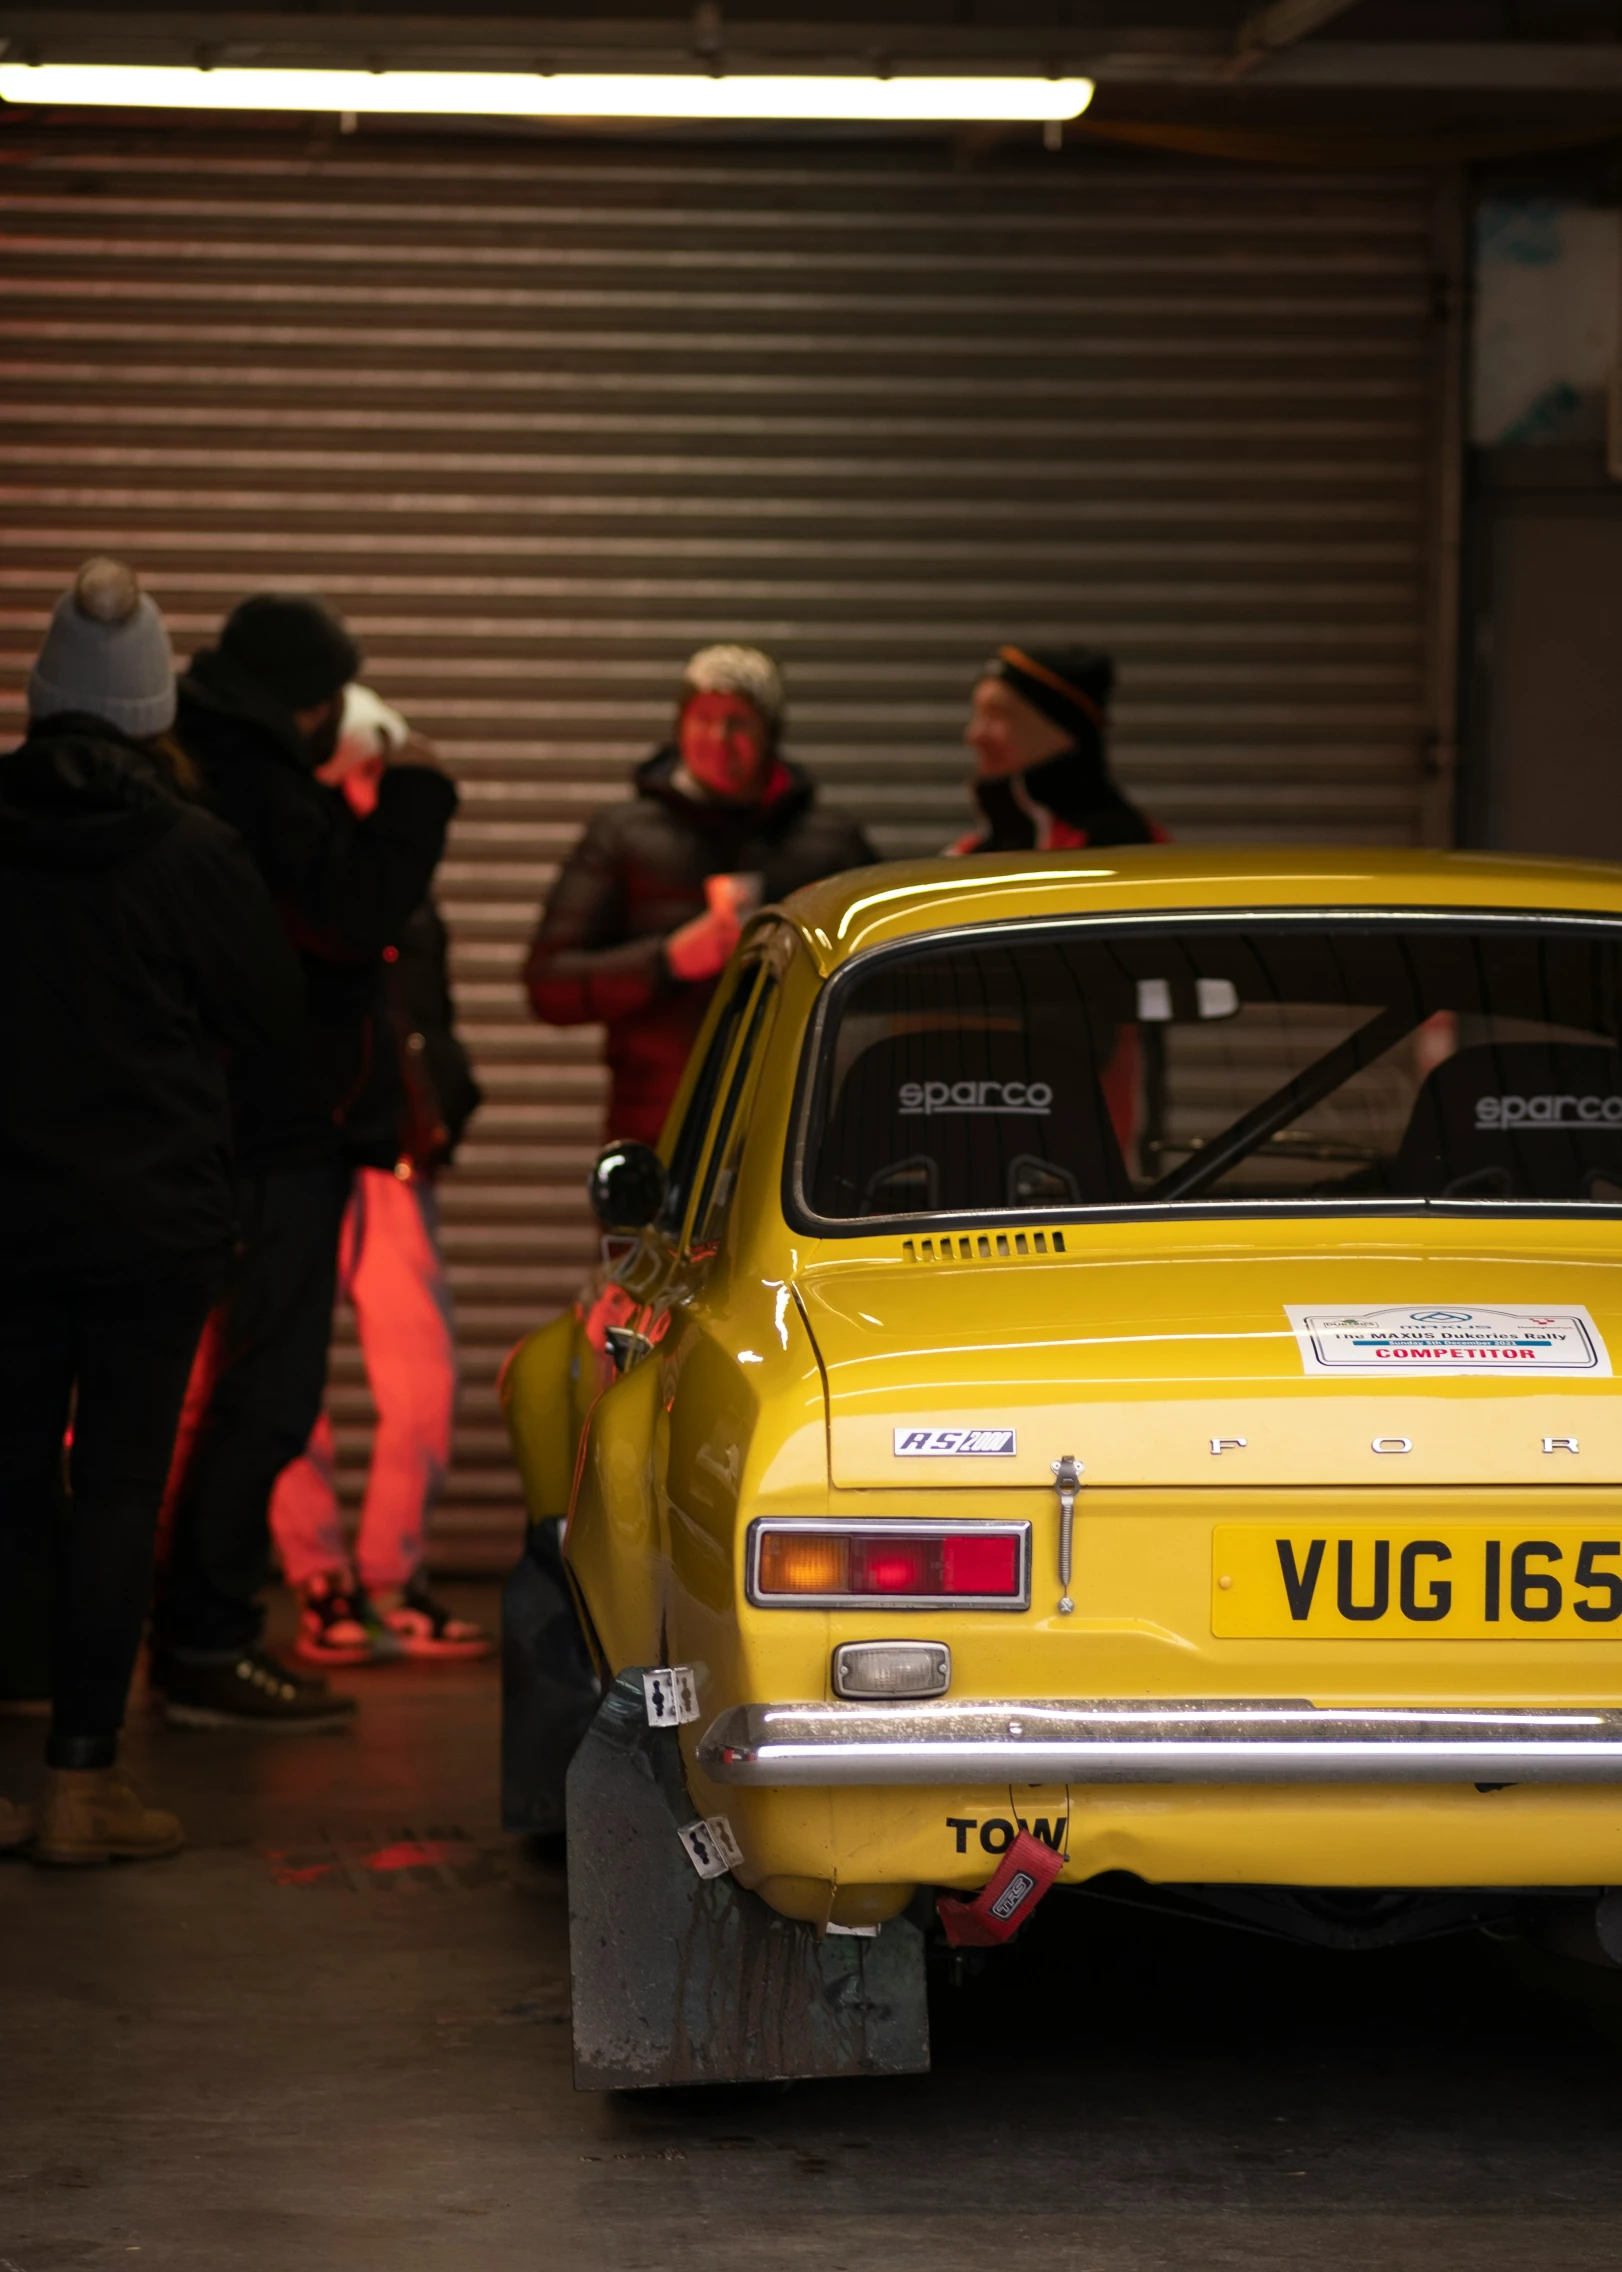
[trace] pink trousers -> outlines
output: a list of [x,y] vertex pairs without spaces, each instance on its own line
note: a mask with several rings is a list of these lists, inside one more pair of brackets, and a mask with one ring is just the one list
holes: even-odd
[[[450,1457],[457,1377],[448,1285],[437,1242],[437,1212],[432,1183],[366,1167],[358,1172],[341,1235],[338,1296],[353,1307],[366,1371],[378,1416],[353,1565],[367,1590],[403,1587],[417,1574],[424,1558],[426,1517],[442,1489]],[[291,1585],[351,1564],[336,1487],[335,1451],[330,1419],[323,1410],[304,1454],[281,1472],[273,1493],[270,1521],[285,1574]]]

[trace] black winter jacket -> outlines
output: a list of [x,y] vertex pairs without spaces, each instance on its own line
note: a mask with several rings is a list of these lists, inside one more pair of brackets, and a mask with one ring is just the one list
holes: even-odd
[[341,792],[319,782],[291,718],[214,651],[199,655],[181,682],[177,734],[199,769],[204,801],[239,833],[269,890],[306,973],[307,1013],[302,1030],[286,1047],[242,1061],[233,1083],[239,1159],[253,1173],[340,1155],[357,1164],[394,1165],[405,1103],[387,1001],[383,956],[425,898],[457,799],[452,782],[430,768],[400,767],[385,771],[375,813],[358,820]]
[[37,723],[24,743],[0,759],[0,1086],[0,1269],[88,1271],[113,1277],[195,1267],[230,1250],[235,1214],[225,1052],[239,1057],[284,1044],[302,1018],[302,978],[265,889],[234,835],[216,819],[179,799],[146,753],[99,719],[64,715]]
[[870,865],[878,856],[857,824],[815,808],[815,788],[800,768],[778,759],[761,803],[741,808],[693,800],[673,785],[679,751],[671,744],[636,768],[634,799],[602,812],[591,822],[553,886],[531,948],[524,975],[534,1013],[552,1025],[604,1022],[612,1083],[609,1134],[655,1142],[716,984],[681,982],[671,974],[662,947],[671,933],[705,910],[705,877],[721,873],[762,873],[766,902],[838,871]]
[[1111,775],[1101,746],[1074,745],[1016,775],[975,779],[972,791],[982,817],[982,827],[947,848],[953,854],[1119,846],[1167,841],[1164,831],[1126,798]]
[[431,1172],[448,1165],[482,1096],[467,1054],[455,1030],[455,1007],[448,976],[448,938],[443,921],[431,899],[415,912],[401,932],[396,955],[388,961],[389,999],[406,1092],[406,1118],[401,1147],[419,1169]]

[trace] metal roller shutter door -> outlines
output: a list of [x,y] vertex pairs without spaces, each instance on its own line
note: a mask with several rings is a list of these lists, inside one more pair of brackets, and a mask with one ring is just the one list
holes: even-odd
[[[461,1013],[489,1099],[443,1196],[465,1371],[456,1466],[436,1526],[441,1561],[501,1560],[519,1519],[491,1384],[503,1349],[568,1298],[593,1247],[579,1194],[603,1096],[594,1034],[535,1028],[514,979],[536,906],[579,824],[662,732],[684,653],[719,635],[760,641],[786,662],[795,751],[893,855],[933,849],[963,824],[961,713],[975,664],[999,638],[1091,638],[1120,659],[1117,755],[1126,782],[1180,838],[1414,840],[1425,728],[1427,465],[1436,358],[1429,193],[1423,177],[1253,172],[1079,154],[959,170],[934,146],[736,150],[373,139],[307,155],[288,138],[101,137],[16,125],[4,134],[0,403],[4,456],[0,728],[19,728],[25,668],[53,597],[84,554],[106,548],[138,561],[187,650],[250,588],[314,584],[342,606],[366,646],[369,677],[442,744],[465,798],[438,892],[452,929]],[[336,1352],[336,1415],[353,1488],[369,1409],[349,1340]]]

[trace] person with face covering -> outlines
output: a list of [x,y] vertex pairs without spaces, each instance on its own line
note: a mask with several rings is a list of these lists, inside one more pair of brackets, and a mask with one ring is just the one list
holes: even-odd
[[[340,1240],[339,1295],[352,1311],[377,1419],[353,1554],[345,1535],[331,1422],[324,1410],[302,1456],[279,1474],[269,1516],[284,1577],[299,1599],[300,1627],[293,1651],[304,1663],[354,1667],[405,1654],[426,1662],[460,1662],[491,1653],[492,1640],[431,1593],[425,1575],[427,1521],[451,1458],[458,1363],[449,1283],[439,1245],[436,1177],[449,1163],[482,1096],[455,1028],[446,927],[430,898],[401,929],[386,974],[404,1105],[391,1166],[358,1166]],[[363,819],[376,810],[389,755],[411,737],[409,722],[357,682],[346,689],[340,745],[318,771]]]
[[[176,1850],[182,1830],[174,1815],[145,1805],[117,1764],[119,1730],[151,1593],[155,1526],[190,1364],[237,1235],[228,1070],[286,1042],[302,1018],[301,974],[264,886],[232,830],[185,798],[190,772],[172,736],[177,693],[163,617],[123,562],[91,560],[57,607],[29,683],[29,735],[0,761],[0,1048],[7,1074],[0,1086],[0,1626],[14,1627],[18,1574],[43,1544],[48,1555],[52,1714],[35,1854],[52,1864],[148,1859]],[[25,1842],[34,1824],[0,1800],[0,1848]]]
[[345,687],[359,674],[360,654],[342,624],[318,599],[265,593],[243,602],[227,620],[216,646],[196,656],[180,685],[178,733],[198,772],[202,801],[236,830],[269,889],[305,973],[307,1015],[288,1046],[243,1058],[233,1084],[242,1234],[232,1279],[200,1352],[170,1491],[171,1541],[158,1599],[152,1677],[172,1719],[196,1725],[316,1726],[346,1717],[353,1701],[328,1693],[323,1680],[295,1676],[258,1644],[263,1616],[257,1599],[270,1563],[269,1500],[279,1472],[303,1452],[322,1406],[341,1229],[355,1168],[395,1166],[404,1101],[385,984],[385,957],[426,897],[457,797],[428,744],[412,736],[388,753],[373,811],[363,817],[317,773],[338,747]]
[[634,798],[594,818],[553,885],[526,964],[525,981],[534,1014],[549,1024],[604,1023],[611,1083],[607,1134],[655,1144],[722,970],[752,909],[826,875],[872,863],[878,856],[856,823],[817,808],[813,784],[778,748],[784,705],[780,674],[769,656],[751,647],[723,643],[691,657],[678,694],[675,738],[636,769]]
[[1114,676],[1111,658],[1079,646],[1031,651],[1002,646],[976,682],[965,740],[978,759],[972,790],[982,824],[946,849],[953,854],[1104,847],[1165,841],[1164,832],[1126,798],[1110,774],[1107,751],[1108,708]]

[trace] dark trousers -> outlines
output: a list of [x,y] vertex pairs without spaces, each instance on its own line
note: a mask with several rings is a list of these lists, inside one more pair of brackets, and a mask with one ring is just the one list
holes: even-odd
[[210,1331],[204,1359],[211,1369],[206,1395],[177,1480],[168,1558],[159,1594],[156,1633],[161,1647],[193,1659],[225,1658],[257,1641],[264,1615],[257,1598],[269,1572],[269,1500],[279,1472],[302,1453],[321,1409],[333,1310],[339,1236],[352,1175],[336,1161],[242,1177],[238,1186],[242,1244]]
[[[0,1277],[0,1565],[21,1562],[42,1535],[49,1537],[53,1716],[48,1758],[58,1767],[110,1764],[149,1603],[155,1526],[191,1362],[220,1274],[101,1283],[68,1275]],[[71,1424],[72,1442],[64,1464],[64,1440]]]

